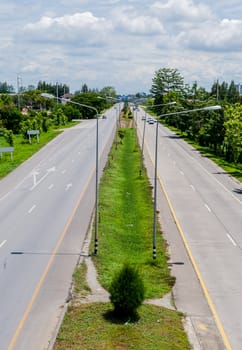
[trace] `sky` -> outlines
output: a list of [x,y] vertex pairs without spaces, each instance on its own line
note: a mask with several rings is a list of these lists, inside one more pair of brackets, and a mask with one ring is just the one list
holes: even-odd
[[191,85],[195,82],[209,91],[216,80],[238,83],[242,82],[242,0],[163,0],[159,1],[153,0],[41,0],[0,0],[0,82],[6,82],[17,90],[17,80],[21,86],[37,85],[40,80],[53,84],[59,83],[69,85],[71,93],[80,90],[84,83],[91,89],[100,89],[110,85],[120,94],[143,92],[149,93],[155,72],[163,68],[177,69],[184,78],[184,82]]

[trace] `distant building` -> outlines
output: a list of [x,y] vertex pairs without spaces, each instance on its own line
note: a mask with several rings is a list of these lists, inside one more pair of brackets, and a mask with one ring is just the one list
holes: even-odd
[[242,83],[238,83],[237,85],[236,83],[236,88],[240,95],[242,95]]
[[63,95],[59,98],[61,98],[65,100],[71,100],[72,99],[74,95],[70,93],[67,93]]
[[21,113],[24,115],[28,115],[29,110],[27,109],[29,108],[26,107],[22,108]]

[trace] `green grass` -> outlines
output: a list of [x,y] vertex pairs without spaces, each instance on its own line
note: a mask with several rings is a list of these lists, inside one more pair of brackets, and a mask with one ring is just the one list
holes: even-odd
[[[11,160],[9,153],[3,153],[2,160],[0,157],[0,179],[2,178],[19,166],[22,163],[29,158],[41,148],[60,133],[60,130],[55,130],[51,129],[46,133],[41,133],[40,135],[39,144],[33,137],[31,145],[27,140],[23,139],[22,135],[14,135],[14,146],[13,159]],[[5,141],[3,137],[0,137],[0,147],[8,146]]]
[[80,296],[84,296],[90,293],[91,291],[91,290],[86,281],[86,278],[85,278],[87,271],[87,266],[85,261],[83,261],[75,270],[73,276],[74,282],[75,280],[73,291],[75,294],[76,295]]
[[190,349],[188,341],[182,327],[182,314],[171,310],[151,305],[143,305],[139,311],[140,318],[137,322],[125,324],[114,318],[111,311],[111,304],[107,303],[94,303],[90,304],[84,304],[78,307],[70,307],[63,323],[55,344],[54,350],[112,350],[116,349],[121,350],[131,349],[136,350],[186,350]]
[[203,155],[210,159],[219,166],[223,169],[230,175],[232,176],[239,181],[242,182],[242,164],[240,163],[232,163],[227,161],[222,157],[218,156],[209,148],[204,146],[200,146],[197,142],[192,140],[188,138],[185,132],[182,132],[176,128],[170,126],[164,122],[162,123],[172,130],[178,135],[200,152]]
[[210,159],[219,166],[223,169],[229,174],[235,178],[239,181],[242,182],[242,164],[229,163],[224,159],[215,155],[211,150],[205,147],[202,147],[193,142],[186,140],[188,142],[202,154]]
[[[120,145],[112,148],[99,189],[99,246],[97,256],[93,256],[101,283],[107,290],[116,271],[120,269],[124,262],[128,262],[138,267],[143,279],[146,290],[146,298],[161,297],[170,290],[174,282],[167,265],[166,243],[163,239],[159,228],[157,232],[157,259],[153,260],[152,256],[153,234],[153,207],[151,195],[151,187],[144,170],[144,175],[140,178],[139,173],[140,152],[137,146],[135,134],[133,129],[123,129],[124,136]],[[143,304],[138,310],[138,318],[134,321],[115,319],[111,303],[96,303],[80,304],[79,299],[86,291],[85,264],[80,264],[74,274],[74,298],[65,316],[55,343],[54,350],[133,350],[187,350],[191,349],[187,336],[183,328],[183,314],[173,310],[153,305]]]
[[145,284],[147,298],[161,297],[171,290],[174,280],[171,276],[167,264],[167,260],[166,243],[163,239],[158,224],[157,237],[157,259],[153,260],[152,256],[153,240],[153,204],[151,194],[151,187],[145,172],[142,177],[139,176],[140,156],[140,151],[137,146],[134,129],[124,129],[124,134],[123,143],[119,145],[118,149],[113,148],[110,155],[107,167],[101,181],[99,196],[99,243],[98,254],[94,259],[101,283],[107,290],[115,272],[120,269],[124,262],[128,262],[138,267]]

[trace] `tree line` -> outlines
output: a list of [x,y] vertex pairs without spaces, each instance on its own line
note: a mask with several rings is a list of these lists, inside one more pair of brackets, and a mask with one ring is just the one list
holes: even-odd
[[[39,130],[41,133],[46,132],[51,128],[61,127],[75,119],[84,119],[97,118],[95,110],[83,107],[77,103],[87,105],[94,107],[100,113],[112,104],[110,100],[106,100],[106,95],[116,95],[115,89],[109,86],[105,87],[100,90],[90,90],[85,84],[82,91],[71,95],[71,100],[75,104],[62,100],[59,97],[70,92],[67,86],[59,84],[58,90],[55,85],[44,82],[38,82],[38,89],[35,89],[21,92],[20,94],[0,93],[0,146],[3,141],[13,147],[15,135],[22,135],[24,140],[28,141],[27,130]],[[54,97],[48,99],[42,96],[43,91]]]
[[[189,138],[202,146],[206,146],[216,154],[231,162],[242,163],[242,122],[241,97],[233,80],[229,83],[215,81],[209,92],[203,87],[199,87],[196,81],[191,85],[185,84],[183,77],[177,69],[167,68],[160,68],[154,74],[151,84],[150,92],[152,97],[147,103],[154,106],[154,111],[158,116],[166,113],[203,107],[209,105],[220,104],[223,108],[218,111],[203,112],[170,116],[165,118],[166,123],[177,128]],[[65,84],[53,84],[43,81],[39,81],[36,88],[32,87],[26,90],[22,88],[20,94],[11,94],[12,88],[5,82],[0,84],[3,90],[0,90],[0,133],[5,136],[9,143],[13,143],[14,135],[22,133],[25,138],[27,129],[38,129],[43,133],[51,127],[62,126],[73,119],[90,118],[95,118],[95,111],[70,103],[60,103],[58,98],[69,93],[69,87]],[[101,89],[91,89],[84,83],[80,90],[71,96],[73,102],[94,106],[100,113],[111,103],[104,98],[108,96],[116,97],[115,87],[107,86]],[[46,92],[56,97],[56,99],[45,99],[40,93]],[[168,106],[159,106],[175,100],[176,105]]]
[[[241,163],[242,159],[242,114],[241,97],[233,80],[229,84],[225,82],[219,83],[218,81],[213,84],[210,92],[206,91],[203,87],[198,87],[196,82],[191,86],[185,84],[184,79],[177,69],[165,68],[155,71],[152,81],[151,92],[154,100],[149,102],[153,107],[155,112],[160,115],[183,110],[195,109],[218,104],[222,106],[222,110],[212,111],[203,111],[178,115],[167,116],[163,118],[167,125],[177,128],[190,139],[197,142],[200,145],[208,148],[217,155],[223,157],[230,162]],[[164,106],[159,106],[168,103],[175,100],[176,105]]]

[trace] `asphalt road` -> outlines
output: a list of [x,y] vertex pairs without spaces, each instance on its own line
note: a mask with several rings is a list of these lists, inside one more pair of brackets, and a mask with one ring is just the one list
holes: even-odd
[[[241,271],[242,261],[242,185],[224,172],[224,171],[194,149],[166,128],[159,124],[158,143],[158,179],[165,192],[183,241],[187,248],[189,257],[192,262],[199,281],[224,343],[226,349],[240,350],[242,342],[242,313],[241,305],[242,275]],[[154,164],[155,142],[155,132],[156,124],[150,125],[146,122],[145,135],[145,149],[150,159]],[[140,137],[142,137],[144,122],[140,120],[144,112],[140,111],[137,115],[137,121]],[[192,283],[187,285],[187,290],[192,287]]]
[[[69,292],[73,270],[80,256],[82,247],[95,203],[95,176],[96,120],[87,120],[74,127],[66,130],[21,166],[0,182],[0,301],[1,305],[0,320],[0,350],[42,350],[46,348],[54,332]],[[99,119],[99,175],[100,175],[115,134],[117,110],[113,108],[105,113],[108,119]]]

